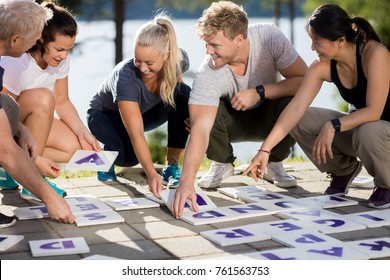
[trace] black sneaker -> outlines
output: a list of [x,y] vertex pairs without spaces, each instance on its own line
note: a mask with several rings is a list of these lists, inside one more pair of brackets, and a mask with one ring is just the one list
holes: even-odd
[[379,186],[376,186],[372,194],[368,200],[367,206],[368,205],[370,207],[380,209],[390,208],[390,190],[388,189],[383,188]]
[[359,160],[355,169],[351,174],[341,176],[337,176],[333,174],[330,175],[332,179],[329,187],[325,190],[324,194],[327,195],[336,195],[343,196],[348,193],[348,188],[350,184],[353,180],[360,172],[362,168],[362,164]]
[[7,216],[1,213],[0,214],[0,228],[4,228],[12,226],[16,223],[17,218],[13,216],[11,217]]

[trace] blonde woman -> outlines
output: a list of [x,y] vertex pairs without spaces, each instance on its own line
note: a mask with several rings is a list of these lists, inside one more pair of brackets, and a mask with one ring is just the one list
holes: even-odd
[[[188,101],[190,88],[182,82],[182,73],[188,69],[188,57],[177,45],[176,36],[173,25],[169,17],[159,14],[151,21],[142,26],[137,32],[134,42],[134,58],[122,61],[111,72],[102,84],[90,103],[87,119],[90,130],[104,146],[104,150],[120,152],[114,164],[120,166],[133,166],[140,163],[147,174],[149,187],[157,197],[162,187],[162,180],[167,181],[172,184],[177,184],[180,176],[180,168],[177,162],[180,158],[187,141],[188,135],[184,121],[188,118]],[[150,151],[145,136],[145,131],[150,131],[162,125],[168,121],[168,139],[167,166],[163,171],[162,176],[155,170]],[[100,181],[112,180],[116,179],[113,165],[109,172],[99,172],[98,177]]]

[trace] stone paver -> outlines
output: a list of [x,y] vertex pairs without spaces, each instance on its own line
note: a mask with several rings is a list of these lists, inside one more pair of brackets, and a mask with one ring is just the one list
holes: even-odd
[[[274,240],[268,240],[224,247],[218,245],[202,237],[199,233],[206,230],[219,229],[253,223],[276,221],[282,219],[274,215],[199,226],[193,226],[183,221],[174,219],[166,207],[118,211],[125,221],[121,223],[80,227],[58,223],[48,219],[27,220],[19,221],[12,227],[1,229],[0,234],[13,234],[24,235],[25,239],[5,252],[0,252],[0,260],[32,259],[75,260],[98,254],[124,259],[152,260],[199,259],[222,257],[234,259],[234,254],[276,249],[285,247]],[[146,178],[139,167],[122,169],[119,173],[118,182],[100,183],[95,177],[68,179],[59,179],[53,180],[60,187],[66,189],[69,195],[91,194],[101,199],[109,199],[125,197],[142,197],[149,194]],[[277,192],[297,198],[321,195],[330,182],[326,175],[321,173],[309,162],[301,163],[287,163],[289,172],[298,179],[298,187],[285,189],[276,187],[268,182],[261,180],[256,183],[251,177],[244,177],[237,173],[233,176],[223,181],[222,187],[232,187],[255,184]],[[84,237],[90,248],[90,253],[51,257],[33,258],[27,241],[32,240],[64,238],[69,237]],[[372,189],[364,189],[350,188],[347,198],[358,201],[359,205],[329,209],[340,214],[348,214],[373,210],[365,206],[366,199],[372,194]],[[369,238],[390,236],[390,226],[335,234],[329,236],[345,241],[360,240]],[[11,215],[13,207],[25,207],[33,204],[22,200],[15,191],[0,191],[0,212]],[[214,190],[205,191],[218,207],[240,204],[244,202],[226,196]],[[367,175],[364,169],[360,175]]]

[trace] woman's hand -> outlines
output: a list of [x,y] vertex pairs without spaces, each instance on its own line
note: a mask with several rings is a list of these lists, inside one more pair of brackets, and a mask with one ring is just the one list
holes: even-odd
[[77,135],[80,145],[83,150],[94,150],[98,152],[102,150],[97,140],[94,135],[93,135],[85,128],[81,130]]
[[270,153],[271,152],[262,149],[261,148],[253,159],[252,159],[251,163],[246,169],[243,174],[243,176],[245,176],[250,172],[252,176],[255,180],[257,182],[259,178],[262,179],[269,159]]
[[159,193],[164,189],[164,186],[162,184],[162,178],[160,174],[156,172],[155,172],[150,176],[148,176],[148,179],[149,189],[156,198],[161,199],[161,197]]
[[39,156],[35,159],[34,163],[39,173],[43,176],[52,178],[56,178],[59,176],[61,169],[55,162],[47,158],[40,156]]
[[331,122],[327,122],[323,127],[321,130],[314,143],[312,152],[313,158],[318,164],[325,163],[326,163],[327,156],[328,154],[330,159],[333,159],[332,144],[335,134],[335,130]]

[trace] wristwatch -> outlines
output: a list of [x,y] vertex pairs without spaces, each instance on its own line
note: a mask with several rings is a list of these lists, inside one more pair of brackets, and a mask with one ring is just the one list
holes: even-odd
[[257,87],[256,85],[256,90],[259,95],[260,99],[260,101],[264,100],[265,98],[265,89],[263,85],[258,85]]
[[341,124],[339,119],[331,119],[331,122],[334,128],[336,133],[339,132],[340,132],[341,128]]

